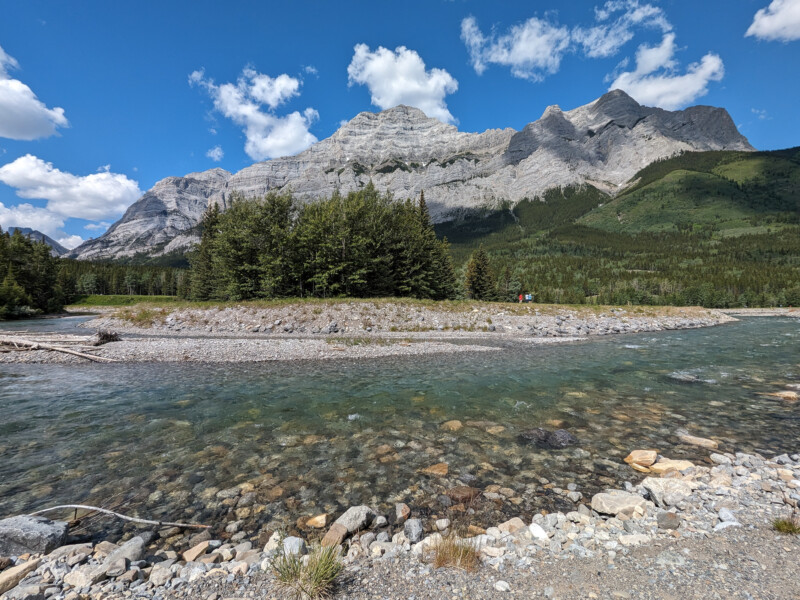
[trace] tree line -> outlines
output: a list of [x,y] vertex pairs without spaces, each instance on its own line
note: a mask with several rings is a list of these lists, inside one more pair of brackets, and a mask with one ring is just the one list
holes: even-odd
[[59,259],[51,255],[51,249],[46,243],[32,240],[18,230],[11,234],[0,230],[0,320],[30,316],[42,313],[55,312],[61,309],[65,301],[64,290],[58,285]]
[[329,198],[306,204],[298,204],[291,195],[272,192],[260,199],[234,198],[229,209],[222,213],[214,205],[205,213],[201,227],[201,241],[190,257],[191,271],[189,297],[196,300],[240,300],[281,297],[411,297],[441,300],[458,297],[459,288],[446,239],[436,239],[423,193],[417,201],[393,199],[390,194],[380,194],[371,183],[361,190],[343,195],[335,193]]

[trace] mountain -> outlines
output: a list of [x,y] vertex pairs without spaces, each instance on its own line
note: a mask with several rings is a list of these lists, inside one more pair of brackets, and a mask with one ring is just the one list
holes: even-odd
[[43,241],[51,247],[51,254],[54,256],[61,256],[70,252],[69,250],[48,236],[36,230],[26,227],[10,227],[6,230],[10,233],[18,231],[22,234],[36,241]]
[[161,180],[128,210],[124,216],[101,237],[86,242],[71,252],[72,257],[87,259],[130,257],[141,253],[156,255],[187,248],[197,240],[196,228],[206,204],[217,203],[225,209],[235,191],[254,198],[272,190],[290,190],[301,202],[331,195],[337,189],[346,194],[373,181],[377,188],[401,198],[414,197],[424,190],[433,222],[445,222],[479,210],[541,197],[550,189],[589,184],[606,194],[615,195],[639,170],[655,161],[690,150],[753,150],[724,109],[701,105],[674,112],[642,106],[622,91],[615,90],[584,106],[567,111],[551,105],[538,120],[517,131],[510,128],[469,134],[427,116],[418,109],[400,106],[377,113],[362,112],[330,136],[297,155],[257,163],[232,175],[220,169]]
[[581,218],[578,223],[608,231],[633,233],[705,228],[730,234],[754,233],[757,228],[780,223],[796,222],[800,211],[800,147],[779,151],[757,152],[688,152],[680,156],[653,163],[637,174],[636,182],[612,200]]

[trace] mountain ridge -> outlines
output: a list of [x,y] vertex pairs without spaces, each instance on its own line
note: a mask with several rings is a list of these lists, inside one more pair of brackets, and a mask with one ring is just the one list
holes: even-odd
[[754,150],[723,107],[695,106],[678,112],[643,106],[617,89],[588,104],[564,112],[556,104],[546,108],[541,118],[516,131],[512,128],[487,130],[481,133],[460,132],[457,128],[426,116],[421,110],[403,105],[375,113],[361,112],[330,136],[297,155],[257,163],[232,174],[219,168],[161,180],[126,211],[125,215],[99,238],[87,241],[69,254],[80,259],[121,258],[143,253],[157,255],[185,249],[197,241],[196,227],[206,206],[215,203],[226,209],[235,192],[254,198],[271,190],[290,191],[302,202],[331,195],[335,189],[345,193],[358,189],[371,180],[379,190],[391,192],[396,197],[414,197],[424,190],[433,221],[444,222],[472,210],[541,197],[548,189],[587,184],[614,196],[641,169],[654,161],[691,150]]
[[51,249],[51,254],[54,256],[62,256],[67,254],[71,251],[60,244],[55,240],[40,231],[27,227],[16,227],[12,226],[7,228],[8,233],[12,234],[16,231],[36,241],[44,241]]

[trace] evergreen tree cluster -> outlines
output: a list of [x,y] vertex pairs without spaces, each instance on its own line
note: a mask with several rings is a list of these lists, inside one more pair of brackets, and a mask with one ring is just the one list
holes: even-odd
[[83,296],[94,295],[111,295],[186,296],[188,292],[188,272],[184,269],[115,263],[81,261],[66,259],[60,259],[57,281],[69,303]]
[[343,195],[337,193],[327,199],[300,206],[289,194],[271,193],[261,199],[234,198],[229,209],[222,214],[213,206],[204,216],[200,243],[190,258],[191,269],[190,298],[198,300],[239,300],[293,296],[338,297],[373,297],[390,296],[441,299],[454,298],[459,292],[447,242],[436,238],[423,195],[416,201],[396,201],[386,194],[379,194],[371,183],[362,190]]
[[44,242],[36,241],[16,230],[13,234],[4,233],[0,228],[0,320],[25,317],[60,310],[64,303],[64,292],[57,282],[59,259],[52,256],[50,247]]

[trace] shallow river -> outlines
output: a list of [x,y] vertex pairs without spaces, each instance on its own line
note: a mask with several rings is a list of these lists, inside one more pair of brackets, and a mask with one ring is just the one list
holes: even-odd
[[[0,517],[62,503],[90,503],[150,517],[224,523],[238,518],[214,492],[248,481],[255,483],[257,507],[244,516],[244,530],[291,529],[298,516],[341,511],[349,505],[366,503],[386,509],[399,500],[426,514],[442,511],[440,494],[460,482],[483,488],[492,483],[513,490],[512,501],[488,503],[486,520],[544,509],[575,507],[554,489],[573,483],[588,497],[599,489],[642,478],[620,461],[633,448],[652,448],[672,458],[703,459],[709,451],[678,444],[675,429],[721,440],[721,449],[775,453],[800,451],[800,406],[769,395],[800,381],[800,320],[787,318],[753,318],[709,329],[611,337],[570,344],[526,347],[495,352],[395,359],[240,365],[0,365]],[[578,445],[557,451],[525,444],[519,433],[537,427],[565,428],[578,438]],[[450,465],[447,477],[423,475],[419,470],[441,461]],[[453,434],[440,429],[442,422],[459,418],[466,426]],[[68,328],[66,322],[52,322],[51,328]]]

